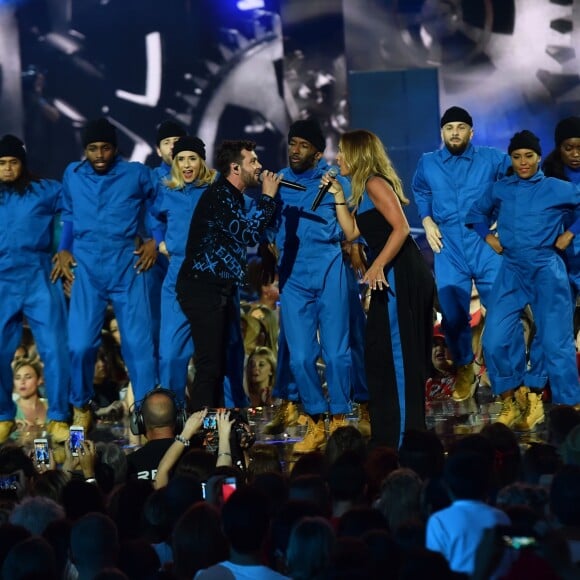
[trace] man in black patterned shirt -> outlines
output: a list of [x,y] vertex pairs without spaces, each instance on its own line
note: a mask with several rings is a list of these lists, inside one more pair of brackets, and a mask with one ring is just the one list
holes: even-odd
[[226,347],[228,343],[228,330],[233,322],[239,324],[240,312],[234,299],[238,286],[245,284],[247,259],[247,246],[256,244],[273,216],[276,206],[273,199],[277,192],[281,178],[274,173],[263,171],[262,194],[257,203],[257,210],[249,217],[245,213],[243,192],[247,187],[259,187],[261,168],[253,141],[224,141],[217,150],[216,167],[221,177],[206,189],[199,201],[191,222],[184,261],[179,273],[176,288],[177,298],[190,323],[192,336],[196,349],[195,363],[196,371],[190,394],[189,407],[192,412],[205,407],[224,407],[223,381],[226,363]]

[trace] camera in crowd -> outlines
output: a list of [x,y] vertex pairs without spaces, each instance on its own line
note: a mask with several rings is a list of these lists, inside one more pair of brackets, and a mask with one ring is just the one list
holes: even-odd
[[[244,451],[248,449],[254,444],[256,437],[249,424],[248,418],[245,410],[235,408],[230,410],[230,419],[234,420],[231,430],[230,441],[231,452],[234,458],[241,457]],[[210,409],[204,419],[203,426],[204,431],[205,447],[208,452],[217,453],[219,445],[219,436],[217,426],[217,409]]]

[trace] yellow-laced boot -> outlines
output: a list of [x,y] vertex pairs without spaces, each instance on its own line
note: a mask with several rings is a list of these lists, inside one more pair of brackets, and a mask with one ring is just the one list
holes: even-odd
[[541,395],[532,391],[527,394],[527,405],[519,420],[515,422],[514,429],[518,431],[530,431],[538,424],[543,422],[545,418],[543,403]]
[[307,416],[307,430],[305,436],[302,441],[295,443],[293,451],[298,454],[306,454],[318,450],[323,447],[326,441],[325,423],[322,415],[316,422],[309,416]]
[[474,372],[473,363],[459,366],[457,369],[455,385],[452,397],[454,401],[459,402],[465,401],[472,397],[475,391],[476,381],[476,377]]

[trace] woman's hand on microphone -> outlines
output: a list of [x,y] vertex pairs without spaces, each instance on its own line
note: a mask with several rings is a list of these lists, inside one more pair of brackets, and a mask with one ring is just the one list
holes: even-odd
[[262,193],[272,198],[277,194],[280,184],[282,180],[282,176],[268,170],[264,170],[261,174],[260,179],[262,182]]
[[328,172],[322,176],[321,181],[321,187],[324,188],[329,184],[331,186],[327,189],[335,198],[335,202],[344,202],[345,200],[344,192],[341,183],[329,172]]

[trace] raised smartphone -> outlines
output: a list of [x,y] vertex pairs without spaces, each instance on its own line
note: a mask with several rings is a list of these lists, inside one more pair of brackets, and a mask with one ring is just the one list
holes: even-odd
[[34,452],[35,460],[37,464],[41,464],[48,465],[50,461],[49,452],[48,440],[45,438],[38,438],[34,440]]
[[73,456],[78,456],[82,441],[84,441],[85,436],[83,427],[78,425],[72,425],[69,429],[70,450]]

